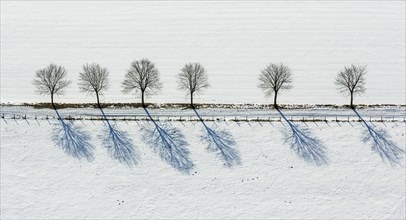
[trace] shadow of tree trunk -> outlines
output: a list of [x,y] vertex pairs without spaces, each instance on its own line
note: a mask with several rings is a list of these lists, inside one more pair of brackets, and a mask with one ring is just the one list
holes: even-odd
[[127,132],[117,130],[113,125],[111,125],[104,112],[102,108],[99,105],[103,118],[107,124],[107,131],[108,135],[101,135],[102,140],[104,145],[108,150],[109,155],[114,159],[127,166],[132,167],[138,164],[140,160],[140,157],[132,141],[129,137]]
[[208,143],[207,151],[212,152],[217,154],[223,161],[225,166],[230,167],[241,164],[241,160],[239,152],[234,148],[236,144],[234,139],[231,134],[226,131],[216,131],[208,127],[204,121],[198,113],[195,108],[192,108],[198,118],[207,132],[207,135],[201,136],[201,140]]
[[89,134],[81,129],[81,127],[73,125],[73,122],[66,123],[62,118],[56,108],[54,109],[61,124],[61,126],[54,127],[54,132],[52,136],[52,139],[56,145],[62,148],[65,153],[80,160],[85,159],[91,162],[94,158],[94,148],[90,141],[91,139]]
[[304,160],[317,166],[320,166],[328,163],[329,162],[325,148],[320,141],[316,138],[312,137],[310,130],[306,128],[300,128],[296,125],[288,120],[282,112],[277,107],[276,109],[289,126],[290,130],[285,132],[285,143],[289,143],[291,147],[299,157]]
[[190,151],[186,148],[190,145],[186,141],[184,136],[179,129],[170,126],[164,125],[158,125],[152,117],[146,108],[144,108],[146,113],[153,124],[153,129],[149,126],[145,126],[141,128],[143,134],[144,140],[161,158],[163,160],[170,164],[173,167],[180,172],[189,174],[194,166],[194,165],[190,158]]
[[401,165],[400,162],[405,154],[404,150],[396,146],[393,141],[390,140],[390,136],[385,129],[374,130],[361,116],[353,107],[352,109],[359,118],[363,124],[367,128],[364,132],[363,137],[364,135],[363,142],[366,143],[370,143],[373,151],[377,152],[380,156],[384,162],[389,162],[392,166]]

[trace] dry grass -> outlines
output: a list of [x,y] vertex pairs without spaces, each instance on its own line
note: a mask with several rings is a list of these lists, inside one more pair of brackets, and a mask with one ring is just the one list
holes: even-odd
[[[254,104],[250,103],[238,104],[216,104],[202,103],[200,104],[195,104],[195,108],[199,109],[212,108],[235,109],[274,109],[274,105],[270,104]],[[318,109],[322,108],[331,109],[350,109],[349,105],[321,104],[316,104],[312,105],[306,104],[281,104],[278,106],[282,109]],[[146,103],[147,107],[151,109],[187,109],[191,106],[187,103]],[[58,109],[71,108],[97,108],[97,103],[54,103]],[[101,103],[102,107],[105,108],[121,109],[130,108],[140,108],[142,107],[141,103]],[[52,108],[51,103],[33,103],[11,104],[1,103],[1,106],[27,106],[32,107],[36,109]],[[378,108],[392,108],[396,107],[405,109],[406,105],[384,104],[377,104],[369,105],[361,104],[356,106],[357,109]]]

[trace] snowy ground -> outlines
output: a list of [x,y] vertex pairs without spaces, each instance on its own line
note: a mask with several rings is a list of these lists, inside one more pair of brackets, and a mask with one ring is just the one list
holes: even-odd
[[[62,219],[190,218],[209,219],[229,218],[252,219],[406,219],[406,176],[404,150],[406,145],[405,132],[405,1],[152,1],[1,1],[1,76],[0,89],[1,109],[1,175],[0,218],[5,219],[57,218]],[[270,103],[257,87],[260,70],[270,62],[283,62],[290,66],[294,75],[293,89],[279,95],[280,104],[348,104],[348,98],[340,95],[335,89],[334,80],[338,71],[348,64],[368,65],[367,92],[354,100],[358,104],[390,104],[403,105],[360,109],[359,114],[367,121],[363,124],[353,110],[330,108],[282,109],[283,116],[273,109],[229,108],[203,108],[197,110],[205,123],[190,109],[149,109],[152,118],[160,121],[133,120],[148,118],[143,108],[105,108],[110,124],[101,120],[101,111],[93,108],[69,108],[59,110],[60,116],[84,120],[57,120],[54,110],[2,104],[48,102],[49,96],[35,96],[32,81],[35,71],[53,62],[66,66],[72,84],[63,96],[57,96],[57,103],[94,103],[96,98],[79,93],[77,77],[83,63],[96,61],[110,70],[111,88],[100,98],[103,103],[132,103],[140,100],[132,95],[122,95],[120,85],[131,61],[145,57],[151,59],[159,69],[164,88],[161,93],[146,99],[151,103],[185,103],[189,99],[178,90],[175,76],[186,62],[201,62],[208,71],[211,87],[194,100],[199,103]],[[376,142],[365,140],[366,135],[375,138]],[[284,116],[295,123],[282,120]],[[307,143],[306,148],[296,143]]]
[[[171,127],[178,128],[189,144],[190,158],[194,165],[188,174],[180,172],[159,157],[144,140],[141,128],[154,126],[151,121],[113,121],[117,130],[126,131],[136,147],[141,162],[131,169],[111,158],[101,139],[108,135],[106,125],[101,121],[82,120],[73,123],[91,135],[90,143],[95,147],[94,159],[90,162],[69,156],[52,141],[53,131],[62,126],[58,120],[9,120],[1,120],[1,218],[93,218],[107,219],[116,218],[276,218],[348,219],[352,218],[381,219],[405,219],[405,159],[399,161],[400,165],[392,166],[387,162],[383,162],[378,154],[371,150],[371,145],[362,141],[365,126],[358,122],[344,123],[321,122],[309,123],[295,122],[302,129],[308,129],[326,148],[328,164],[317,166],[303,160],[284,141],[289,128],[288,123],[248,123],[206,122],[208,127],[217,131],[224,129],[232,135],[241,159],[241,164],[228,168],[216,153],[206,151],[207,143],[199,138],[206,133],[201,122],[164,122]],[[405,149],[405,122],[400,122],[373,123],[373,128],[383,128],[392,136],[391,140],[400,148]],[[152,116],[161,110],[150,110]],[[114,113],[113,109],[105,112]]]
[[[231,120],[235,119],[242,120],[246,119],[251,120],[259,119],[264,120],[279,120],[281,116],[275,109],[257,109],[243,108],[239,109],[221,108],[203,108],[197,110],[204,119],[211,120],[215,119],[220,120]],[[310,120],[317,119],[322,120],[326,119],[332,121],[336,119],[341,120],[357,120],[358,116],[350,109],[346,108],[339,109],[331,108],[312,108],[310,109],[283,109],[283,113],[290,118],[297,120],[303,119]],[[397,121],[405,121],[406,115],[406,106],[388,106],[386,107],[380,107],[360,109],[358,111],[365,119],[390,121],[394,119]],[[57,117],[53,109],[45,108],[38,109],[26,106],[2,106],[0,109],[0,115],[4,116],[6,119],[21,118],[25,117],[43,119],[47,117]],[[196,120],[197,118],[194,112],[190,109],[168,108],[149,109],[149,111],[155,119],[168,120],[168,119],[175,120],[182,117],[182,120]],[[142,108],[128,108],[105,108],[104,111],[109,118],[124,119],[146,119],[146,114]],[[100,118],[102,114],[98,108],[65,108],[58,111],[64,117],[69,117],[89,119],[93,116],[93,119]]]
[[186,62],[200,62],[207,69],[211,87],[195,101],[205,103],[268,103],[261,90],[257,88],[259,72],[270,62],[283,62],[291,68],[294,75],[293,89],[279,96],[281,103],[318,104],[347,104],[348,100],[340,95],[335,89],[334,80],[339,70],[349,64],[368,65],[366,94],[356,99],[356,103],[373,104],[405,104],[405,24],[405,1],[268,1],[208,1],[57,1],[1,1],[1,102],[47,102],[50,97],[28,96],[34,93],[32,82],[35,71],[53,62],[65,66],[68,71],[68,77],[73,83],[60,98],[61,102],[95,102],[94,98],[80,93],[77,84],[82,65],[87,62],[96,62],[110,69],[111,88],[102,98],[102,102],[134,102],[134,96],[122,94],[121,82],[132,61],[145,57],[152,60],[160,71],[164,89],[159,95],[148,98],[148,102],[185,102],[189,98],[177,89],[176,75]]

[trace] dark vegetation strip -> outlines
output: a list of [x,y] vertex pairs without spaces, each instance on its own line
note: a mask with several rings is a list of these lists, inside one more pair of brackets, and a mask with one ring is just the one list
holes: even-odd
[[[203,103],[201,104],[194,104],[195,108],[201,109],[208,108],[240,109],[274,109],[274,104],[215,104]],[[349,105],[321,104],[316,104],[312,105],[308,104],[279,104],[279,108],[284,109],[315,109],[319,108],[340,109],[351,109]],[[156,103],[145,103],[146,106],[151,109],[157,109],[164,108],[168,109],[185,108],[190,108],[190,103],[164,103],[160,104]],[[32,107],[36,109],[53,109],[51,103],[25,103],[17,104],[1,103],[0,106],[3,107]],[[97,103],[55,103],[55,105],[58,109],[71,108],[99,108]],[[142,103],[101,103],[101,108],[142,108]],[[388,104],[373,104],[369,105],[359,104],[356,109],[381,108],[406,108],[406,105]]]

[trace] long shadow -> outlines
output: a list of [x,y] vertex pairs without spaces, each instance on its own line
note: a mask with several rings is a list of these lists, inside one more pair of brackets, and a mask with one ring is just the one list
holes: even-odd
[[94,148],[90,141],[90,135],[86,132],[81,129],[81,127],[75,125],[71,122],[66,123],[62,118],[59,113],[56,109],[54,109],[57,115],[57,117],[60,122],[62,126],[55,127],[53,136],[52,134],[52,139],[55,143],[55,144],[63,149],[65,153],[80,160],[85,159],[91,162],[94,158]]
[[364,132],[363,137],[364,135],[363,142],[366,143],[370,143],[373,151],[377,152],[383,160],[389,162],[392,166],[401,165],[400,162],[402,159],[405,152],[404,150],[396,146],[393,141],[390,140],[390,136],[386,130],[382,129],[375,130],[365,121],[357,111],[353,107],[353,110],[360,119],[367,129]]
[[285,143],[289,143],[291,147],[301,159],[313,164],[319,166],[326,164],[329,162],[325,148],[322,144],[318,139],[313,137],[309,129],[307,128],[301,128],[293,123],[287,119],[283,113],[277,108],[276,109],[285,121],[286,121],[290,128],[290,132],[286,131],[285,134]]
[[103,139],[103,144],[108,150],[110,157],[129,167],[132,167],[138,164],[140,160],[140,157],[132,141],[129,137],[127,132],[117,130],[113,125],[111,125],[104,112],[102,108],[98,107],[103,115],[103,118],[106,123],[107,127],[107,131],[108,135],[100,135]]
[[196,115],[197,116],[207,132],[207,135],[202,136],[200,140],[207,142],[208,144],[207,148],[206,148],[209,152],[213,152],[217,154],[224,163],[225,166],[230,167],[241,164],[241,160],[240,156],[239,151],[234,148],[236,144],[234,139],[231,134],[224,130],[220,131],[216,131],[207,126],[204,121],[198,113],[195,108],[192,108]]
[[143,126],[141,129],[142,133],[143,131],[144,141],[153,148],[154,152],[158,154],[161,158],[161,159],[165,161],[180,172],[189,174],[191,171],[194,165],[190,158],[190,153],[187,148],[188,144],[180,130],[171,126],[165,125],[158,125],[152,117],[146,108],[143,108],[154,126],[151,129],[151,126]]

